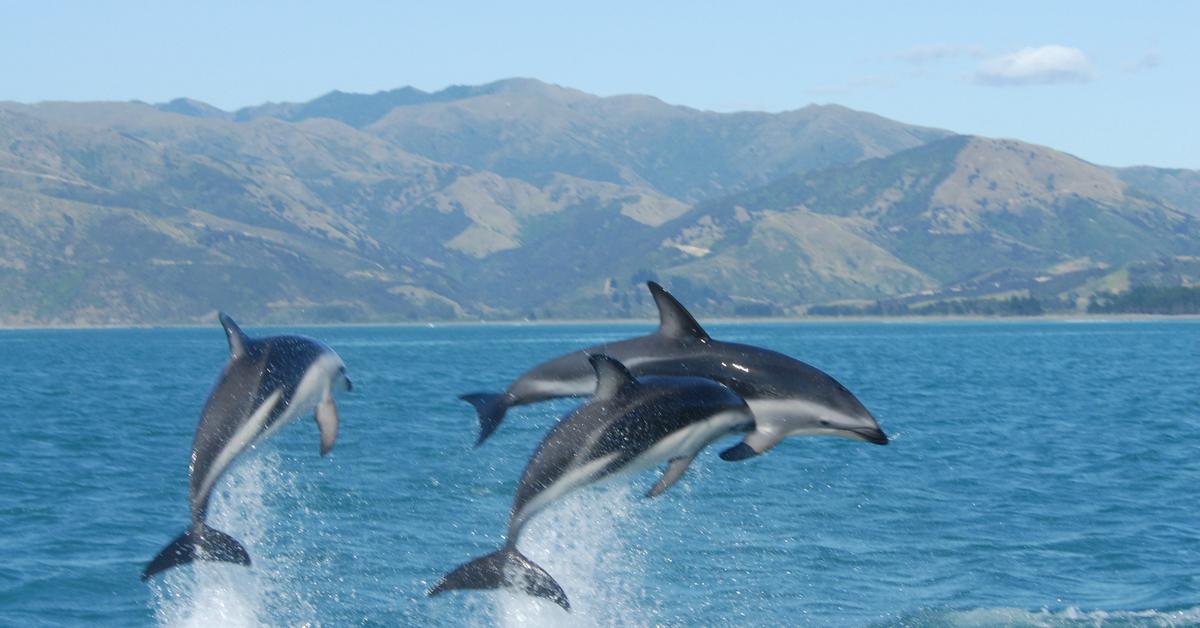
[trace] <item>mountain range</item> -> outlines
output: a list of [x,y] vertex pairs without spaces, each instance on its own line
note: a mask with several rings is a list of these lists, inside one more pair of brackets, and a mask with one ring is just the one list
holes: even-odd
[[262,322],[354,322],[647,316],[651,310],[641,282],[656,277],[704,315],[801,315],[813,304],[1043,294],[1080,302],[1098,291],[1126,288],[1145,277],[1180,284],[1195,283],[1200,246],[1200,173],[1186,170],[1102,167],[1045,147],[914,126],[829,104],[780,113],[715,113],[667,104],[648,96],[599,97],[526,78],[429,92],[406,88],[368,95],[334,92],[305,103],[274,103],[228,112],[188,98],[164,103],[0,103],[0,324],[161,324],[205,321],[219,308]]

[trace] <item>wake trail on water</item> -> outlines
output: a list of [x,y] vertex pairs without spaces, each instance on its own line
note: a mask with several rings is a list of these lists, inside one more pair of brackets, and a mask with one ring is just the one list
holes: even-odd
[[636,514],[646,501],[629,486],[609,485],[579,492],[541,513],[524,530],[518,545],[523,553],[553,576],[569,597],[572,610],[568,613],[550,601],[503,589],[490,594],[490,607],[481,614],[488,626],[634,626],[655,624],[655,610],[641,607],[638,601],[644,574],[645,554],[637,550],[636,539],[643,536],[644,525]]
[[267,625],[300,625],[312,623],[318,613],[296,563],[304,557],[290,556],[274,547],[279,535],[289,533],[289,523],[279,516],[271,503],[277,499],[298,499],[295,474],[282,471],[278,453],[271,451],[248,456],[227,473],[214,493],[209,516],[210,525],[238,539],[250,552],[252,567],[201,560],[169,571],[152,587],[154,614],[159,625],[183,628],[217,626],[236,628]]

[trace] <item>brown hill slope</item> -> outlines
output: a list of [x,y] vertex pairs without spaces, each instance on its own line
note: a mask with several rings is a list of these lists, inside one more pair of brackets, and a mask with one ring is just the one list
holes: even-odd
[[[1067,285],[1080,269],[1101,269],[1197,254],[1197,219],[1158,195],[1184,198],[1194,172],[1105,169],[1049,149],[1016,142],[957,136],[921,144],[944,135],[840,108],[818,107],[782,114],[718,114],[674,107],[648,97],[601,98],[532,81],[509,81],[430,94],[401,90],[370,96],[340,95],[300,106],[282,104],[228,115],[191,100],[155,107],[139,103],[0,104],[0,323],[146,323],[195,321],[222,307],[252,318],[285,321],[374,321],[437,318],[552,316],[596,317],[641,314],[642,280],[659,275],[702,312],[768,314],[800,311],[808,303],[956,290],[1012,290],[1050,275],[1048,286]],[[685,199],[748,186],[782,172],[769,184],[693,205]]]
[[653,265],[732,301],[763,299],[786,307],[840,298],[877,298],[947,286],[1004,268],[1042,271],[1099,264],[1112,264],[1200,253],[1200,220],[1127,185],[1110,171],[1057,151],[1020,142],[963,136],[942,140],[883,159],[784,178],[763,188],[699,206],[659,229],[661,244]]

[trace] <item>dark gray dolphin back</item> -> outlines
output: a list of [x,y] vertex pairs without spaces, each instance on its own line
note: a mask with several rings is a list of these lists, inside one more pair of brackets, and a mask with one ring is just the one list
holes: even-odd
[[702,352],[664,353],[639,362],[634,371],[666,375],[687,375],[710,378],[727,385],[746,399],[781,399],[791,397],[801,390],[806,395],[831,403],[840,403],[837,397],[847,395],[853,408],[866,412],[865,407],[837,380],[820,369],[784,354],[750,345],[712,340],[708,342]]
[[[749,410],[744,401],[724,385],[705,379],[685,377],[648,377],[638,380],[619,362],[605,355],[591,355],[588,359],[597,381],[593,398],[565,417],[548,433],[526,465],[515,494],[504,548],[461,565],[441,578],[426,594],[432,596],[453,590],[516,587],[531,595],[552,600],[566,610],[571,609],[566,594],[548,573],[521,554],[516,546],[522,527],[541,506],[526,512],[532,501],[566,477],[568,482],[555,490],[547,501],[616,472],[673,433],[726,410],[740,409],[746,418],[745,429],[752,428]],[[588,474],[568,478],[571,473]]]
[[844,386],[833,377],[815,367],[789,356],[762,347],[713,340],[682,304],[658,284],[652,281],[647,283],[659,309],[661,322],[657,335],[678,339],[678,346],[658,346],[658,353],[638,362],[631,368],[635,374],[688,375],[711,378],[725,384],[745,399],[786,399],[802,390],[805,396],[849,414],[870,414],[862,403]]
[[[676,353],[690,345],[710,342],[709,336],[690,313],[677,300],[658,284],[652,281],[647,284],[655,301],[659,313],[660,325],[655,332],[646,336],[596,346],[580,351],[569,353],[537,365],[523,374],[503,393],[482,392],[463,394],[459,398],[471,404],[477,412],[480,430],[475,446],[482,445],[499,426],[509,408],[567,396],[586,396],[592,389],[581,390],[575,395],[544,389],[538,383],[548,381],[578,381],[591,375],[592,369],[588,357],[594,354],[604,354],[622,361],[650,354]],[[638,374],[652,374],[644,369],[634,368]]]
[[597,460],[611,456],[611,461],[596,471],[595,480],[617,471],[672,433],[724,411],[743,409],[750,415],[744,401],[726,386],[703,378],[647,376],[636,380],[624,366],[608,356],[595,355],[591,357],[599,376],[598,392],[592,399],[562,419],[550,430],[525,467],[513,501],[509,535],[515,538],[528,517],[520,517],[523,509],[539,494],[565,475]]
[[[320,342],[300,336],[282,336],[259,339],[250,339],[227,314],[221,313],[219,317],[228,341],[230,358],[213,387],[201,415],[194,438],[189,468],[189,497],[192,523],[188,530],[171,542],[148,563],[142,574],[143,580],[169,568],[202,559],[250,565],[250,555],[236,539],[205,524],[212,487],[234,457],[269,430],[285,413],[303,378],[315,361],[330,350]],[[265,402],[274,404],[258,415],[263,419],[261,425],[246,425]]]
[[[647,282],[658,309],[660,324],[655,333],[573,352],[535,366],[513,383],[505,393],[495,394],[480,393],[462,396],[475,406],[479,414],[481,429],[477,447],[498,427],[509,407],[571,395],[543,385],[545,381],[578,381],[588,373],[586,354],[604,353],[624,362],[637,377],[653,375],[703,377],[722,382],[748,401],[801,398],[825,405],[848,415],[870,417],[870,413],[856,396],[830,375],[804,362],[765,348],[713,340],[685,307],[657,283]],[[584,395],[587,391],[577,390],[573,394]]]
[[317,341],[301,336],[279,336],[251,340],[226,315],[223,320],[230,343],[230,360],[216,382],[203,410],[193,445],[190,484],[195,519],[203,520],[209,495],[198,493],[201,486],[224,447],[259,406],[275,393],[279,397],[255,437],[268,430],[287,409],[305,372],[328,349]]

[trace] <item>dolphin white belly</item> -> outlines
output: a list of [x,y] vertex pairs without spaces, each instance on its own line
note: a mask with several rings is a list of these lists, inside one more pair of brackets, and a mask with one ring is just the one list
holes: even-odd
[[777,433],[781,436],[822,434],[835,432],[835,429],[822,429],[812,425],[814,418],[827,421],[833,424],[843,424],[853,422],[856,417],[849,416],[832,407],[804,399],[746,399],[754,415],[758,430]]

